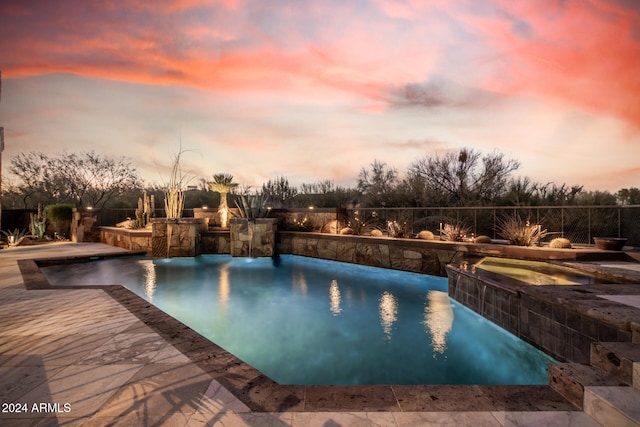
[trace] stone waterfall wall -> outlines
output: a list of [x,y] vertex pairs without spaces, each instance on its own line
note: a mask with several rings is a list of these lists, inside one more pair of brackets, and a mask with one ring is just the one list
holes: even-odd
[[266,218],[251,220],[243,218],[233,218],[229,220],[230,232],[230,252],[232,256],[241,257],[270,257],[274,255],[275,251],[275,234],[277,226],[277,220],[274,218]]
[[183,218],[175,220],[164,218],[152,219],[152,256],[157,257],[192,257],[201,254],[201,233],[205,224],[203,219]]

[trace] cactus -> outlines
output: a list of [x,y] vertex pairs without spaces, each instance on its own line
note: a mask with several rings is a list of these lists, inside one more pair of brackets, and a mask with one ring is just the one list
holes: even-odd
[[37,214],[30,213],[30,223],[29,228],[31,235],[36,237],[38,239],[42,239],[46,230],[46,218],[42,210],[41,204],[38,204],[38,210]]
[[563,238],[555,238],[550,241],[549,246],[551,248],[561,248],[568,249],[572,248],[572,245],[569,239]]
[[434,240],[435,238],[434,233],[428,230],[423,230],[418,233],[417,238],[423,240]]
[[492,243],[492,239],[488,236],[484,235],[480,235],[476,237],[474,241],[476,243],[484,243],[482,244]]
[[138,199],[138,206],[135,212],[136,219],[135,222],[135,228],[145,228],[149,224],[154,212],[155,208],[155,199],[152,194],[149,198],[145,190],[143,193],[143,197]]

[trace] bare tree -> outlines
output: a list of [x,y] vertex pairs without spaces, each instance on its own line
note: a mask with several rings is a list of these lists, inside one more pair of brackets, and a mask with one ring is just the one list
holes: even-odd
[[468,205],[490,203],[504,191],[509,175],[521,165],[517,160],[505,159],[503,153],[482,154],[476,150],[464,148],[457,152],[448,152],[441,156],[428,156],[413,163],[410,168],[411,172],[423,177],[428,185],[435,189],[443,192],[449,200],[449,204]]
[[629,205],[640,204],[640,189],[636,187],[632,187],[628,188],[623,188],[619,190],[616,194],[619,203],[623,205]]
[[271,181],[271,179],[262,185],[262,195],[267,198],[268,202],[272,204],[275,207],[285,207],[289,206],[293,199],[298,193],[297,189],[289,184],[288,178],[283,177],[277,177]]
[[359,174],[357,188],[363,195],[365,200],[365,204],[372,206],[383,206],[393,199],[393,194],[398,184],[398,174],[396,169],[388,167],[386,163],[374,160],[368,168],[362,168]]
[[45,200],[46,203],[59,202],[71,203],[78,207],[89,206],[101,208],[110,200],[116,196],[141,185],[137,171],[126,157],[113,158],[101,155],[93,151],[74,153],[63,152],[52,157],[39,152],[20,153],[11,160],[9,170],[17,179],[16,188],[22,195],[25,206]]

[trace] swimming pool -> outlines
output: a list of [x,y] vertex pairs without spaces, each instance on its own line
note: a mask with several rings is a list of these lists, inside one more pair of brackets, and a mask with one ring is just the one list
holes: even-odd
[[77,285],[122,284],[281,384],[547,384],[547,366],[553,359],[447,297],[447,280],[443,278],[288,255],[282,256],[275,262],[270,258],[235,258],[225,255],[206,255],[192,258],[153,259],[142,257],[128,257],[84,263],[48,266],[40,268],[52,285]]

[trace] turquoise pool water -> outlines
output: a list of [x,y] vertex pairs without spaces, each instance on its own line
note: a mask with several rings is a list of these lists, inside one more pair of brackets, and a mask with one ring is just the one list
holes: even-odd
[[54,265],[40,268],[52,285],[80,285],[121,284],[251,365],[281,384],[547,384],[547,366],[553,359],[448,297],[446,278],[287,255],[275,261],[270,258],[249,259],[218,255],[207,255],[194,258],[157,259],[129,257],[74,264]]

